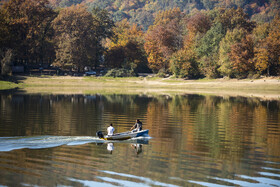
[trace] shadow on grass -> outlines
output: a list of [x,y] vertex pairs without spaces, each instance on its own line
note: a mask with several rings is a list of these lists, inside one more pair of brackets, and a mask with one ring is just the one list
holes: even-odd
[[21,88],[21,84],[26,78],[23,76],[6,76],[4,77],[0,77],[0,94],[5,93],[20,93],[22,92]]
[[26,80],[26,77],[24,76],[18,75],[14,75],[16,76],[8,76],[0,77],[0,80],[6,81],[18,84],[22,82],[20,81]]

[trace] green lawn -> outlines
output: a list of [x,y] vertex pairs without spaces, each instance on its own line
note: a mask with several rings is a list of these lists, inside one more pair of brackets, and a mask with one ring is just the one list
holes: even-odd
[[192,93],[201,94],[224,95],[230,95],[235,96],[239,95],[246,96],[254,96],[280,98],[280,80],[276,78],[268,78],[251,80],[243,79],[245,80],[229,79],[211,79],[189,80],[170,78],[146,77],[113,78],[109,77],[82,77],[60,76],[40,76],[36,77],[32,76],[26,76],[22,77],[15,77],[15,80],[18,80],[19,84],[6,81],[0,81],[0,90],[12,89],[17,87],[27,93],[38,93],[61,94],[92,94],[96,93],[117,94],[168,94],[172,93],[179,94]]
[[13,88],[20,87],[20,85],[12,82],[6,81],[0,81],[0,90],[15,89]]

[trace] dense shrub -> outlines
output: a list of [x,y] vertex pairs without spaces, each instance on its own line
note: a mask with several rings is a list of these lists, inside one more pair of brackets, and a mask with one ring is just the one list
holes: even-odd
[[123,69],[112,69],[108,71],[105,75],[105,77],[134,77],[138,75],[132,70],[125,69],[121,68]]

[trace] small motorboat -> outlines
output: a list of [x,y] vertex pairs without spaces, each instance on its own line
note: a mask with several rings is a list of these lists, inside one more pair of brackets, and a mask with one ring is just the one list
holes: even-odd
[[125,140],[137,137],[148,135],[149,130],[147,129],[139,131],[130,131],[121,133],[117,133],[112,135],[107,135],[105,137],[101,131],[99,131],[95,134],[101,139],[108,140]]

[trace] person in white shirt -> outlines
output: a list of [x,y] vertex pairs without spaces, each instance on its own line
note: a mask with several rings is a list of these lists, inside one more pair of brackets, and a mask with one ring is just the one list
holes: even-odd
[[115,129],[114,128],[112,122],[109,127],[107,129],[107,135],[113,135]]

